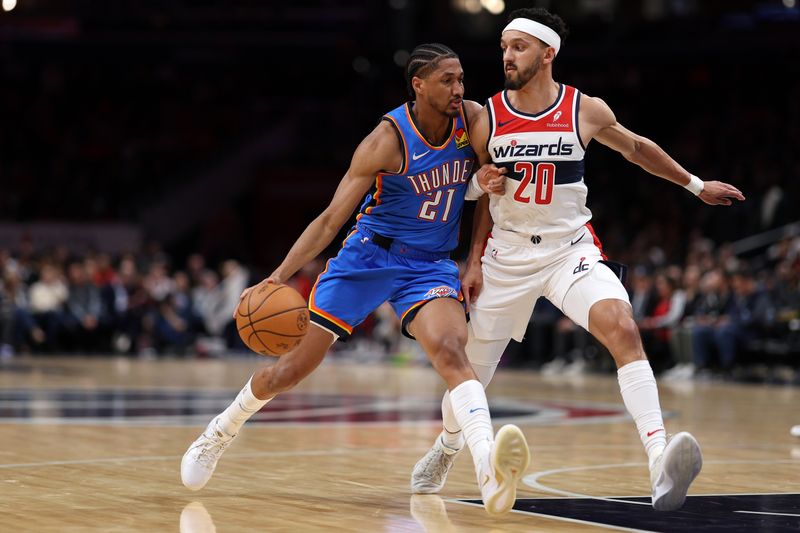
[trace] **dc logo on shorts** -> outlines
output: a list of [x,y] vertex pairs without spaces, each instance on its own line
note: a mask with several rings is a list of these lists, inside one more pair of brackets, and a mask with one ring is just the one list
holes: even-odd
[[447,286],[440,286],[429,290],[426,294],[424,298],[425,299],[439,298],[452,296],[458,293],[454,288]]
[[573,274],[577,274],[584,271],[588,270],[589,266],[584,264],[584,262],[586,258],[582,257],[580,260],[579,265],[573,270]]

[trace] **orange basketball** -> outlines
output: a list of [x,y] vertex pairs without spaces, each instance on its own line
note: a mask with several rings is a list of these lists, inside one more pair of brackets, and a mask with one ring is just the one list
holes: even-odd
[[307,332],[309,317],[306,301],[294,288],[281,284],[270,284],[263,282],[253,288],[238,305],[236,315],[237,329],[242,340],[250,349],[262,355],[279,356],[289,351],[298,345]]

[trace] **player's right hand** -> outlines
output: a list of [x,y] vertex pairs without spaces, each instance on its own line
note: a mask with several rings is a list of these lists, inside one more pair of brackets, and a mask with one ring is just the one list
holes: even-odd
[[505,193],[505,176],[507,169],[503,167],[498,167],[493,164],[488,164],[481,166],[477,173],[477,178],[479,186],[485,193],[501,195]]
[[246,298],[250,291],[252,291],[255,287],[255,285],[254,285],[243,290],[242,294],[240,295],[240,299],[236,306],[235,306],[232,317],[233,315],[234,321],[237,317],[237,313],[238,309],[241,304],[242,301]]
[[482,289],[483,281],[483,277],[480,262],[476,265],[470,263],[467,265],[462,278],[462,291],[465,297],[466,311],[469,312],[471,302],[476,300]]
[[[241,303],[254,288],[261,284],[260,283],[249,287],[245,288],[240,296],[240,299],[235,308],[233,312],[233,316],[234,320],[236,319],[237,311]],[[264,280],[268,283],[280,283],[280,281],[276,281],[278,278],[274,274]]]

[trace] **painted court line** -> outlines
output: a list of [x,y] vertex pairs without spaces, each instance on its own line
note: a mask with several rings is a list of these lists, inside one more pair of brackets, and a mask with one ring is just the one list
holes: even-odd
[[[406,448],[381,448],[365,449],[361,448],[294,451],[275,451],[228,453],[226,457],[240,458],[253,457],[280,457],[303,456],[344,455],[363,453],[398,453],[412,451],[421,453],[429,448]],[[64,460],[56,461],[47,461],[24,463],[0,464],[0,469],[28,468],[87,464],[141,462],[171,460],[179,460],[183,456],[177,455],[167,455],[163,456],[135,456],[111,458]]]

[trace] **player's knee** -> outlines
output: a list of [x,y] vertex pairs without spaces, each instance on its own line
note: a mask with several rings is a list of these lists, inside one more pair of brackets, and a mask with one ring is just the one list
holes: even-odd
[[616,349],[620,349],[628,351],[640,344],[639,330],[633,318],[630,313],[616,306],[610,306],[597,313],[593,313],[592,319],[594,320],[598,335],[612,352]]
[[466,339],[458,335],[448,335],[440,337],[434,344],[432,356],[439,367],[455,369],[469,366],[464,349]]

